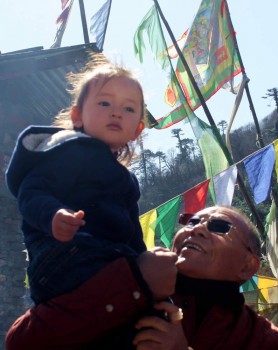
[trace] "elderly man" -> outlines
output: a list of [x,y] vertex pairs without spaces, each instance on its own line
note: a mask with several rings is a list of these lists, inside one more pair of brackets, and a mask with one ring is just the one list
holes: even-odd
[[173,306],[162,303],[157,305],[158,309],[168,311],[170,316],[175,316],[173,321],[168,322],[154,317],[144,317],[136,324],[139,331],[134,341],[138,350],[153,350],[157,349],[172,350],[184,350],[188,349],[201,350],[271,350],[278,349],[278,329],[269,321],[253,312],[244,302],[243,296],[239,290],[241,284],[250,278],[258,271],[260,264],[260,241],[256,230],[244,215],[234,209],[225,207],[210,207],[194,215],[183,215],[181,219],[184,226],[176,235],[173,244],[173,250],[179,257],[177,262],[178,272],[176,293],[173,299],[176,305],[181,308],[178,314]]

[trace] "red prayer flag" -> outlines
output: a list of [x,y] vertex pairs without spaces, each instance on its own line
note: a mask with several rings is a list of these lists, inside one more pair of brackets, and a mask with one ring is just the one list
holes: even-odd
[[65,8],[59,16],[56,21],[56,24],[62,23],[66,21],[68,17],[70,9],[70,6],[69,6]]
[[209,183],[210,183],[210,179],[208,179],[185,192],[184,193],[183,195],[184,199],[184,212],[187,213],[195,213],[205,208],[208,189]]
[[62,9],[64,9],[69,1],[70,0],[61,0]]

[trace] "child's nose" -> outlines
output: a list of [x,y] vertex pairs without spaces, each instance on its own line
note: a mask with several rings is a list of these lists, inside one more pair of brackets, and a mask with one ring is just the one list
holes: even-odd
[[121,111],[121,109],[117,107],[113,107],[112,114],[113,118],[114,117],[120,118],[122,116]]

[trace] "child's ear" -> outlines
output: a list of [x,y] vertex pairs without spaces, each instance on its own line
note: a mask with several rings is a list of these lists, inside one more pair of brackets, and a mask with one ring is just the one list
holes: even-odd
[[78,107],[77,106],[73,106],[71,110],[71,119],[74,126],[74,127],[79,128],[83,126],[82,118],[81,113]]
[[144,122],[142,121],[140,121],[136,131],[135,134],[135,136],[134,140],[139,137],[139,136],[142,132],[144,128]]

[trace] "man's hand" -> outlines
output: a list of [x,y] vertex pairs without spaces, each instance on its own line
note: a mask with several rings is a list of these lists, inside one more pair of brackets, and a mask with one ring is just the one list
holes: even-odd
[[154,307],[158,310],[162,310],[168,314],[169,322],[157,317],[153,316],[149,316],[141,318],[135,325],[139,331],[135,337],[133,343],[136,347],[137,350],[183,350],[188,349],[188,344],[182,327],[181,320],[176,320],[176,315],[180,313],[179,308],[173,304],[166,302],[157,303]]
[[177,270],[175,263],[177,260],[177,254],[165,248],[159,248],[157,247],[150,250],[139,255],[137,262],[140,270],[144,279],[148,285],[152,292],[155,299],[158,300],[162,300],[174,293],[176,280]]
[[76,212],[68,209],[59,209],[55,214],[52,220],[52,233],[54,237],[58,240],[62,242],[66,242],[71,240],[77,231],[81,226],[85,225],[85,221],[83,219],[85,214],[84,211],[80,210]]

